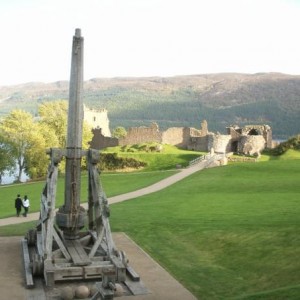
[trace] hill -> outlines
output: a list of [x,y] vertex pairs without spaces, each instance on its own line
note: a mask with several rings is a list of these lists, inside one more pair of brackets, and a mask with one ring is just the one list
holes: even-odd
[[[153,121],[157,122],[161,129],[176,126],[185,126],[200,127],[200,122],[205,118],[208,122],[209,130],[214,131],[225,132],[226,125],[237,124],[241,126],[248,124],[267,124],[272,127],[274,138],[285,139],[300,132],[300,122],[298,117],[300,112],[300,76],[277,73],[267,73],[247,74],[227,73],[225,74],[210,74],[167,77],[130,78],[92,79],[84,82],[84,103],[91,108],[107,108],[109,115],[111,128],[118,126],[128,127],[133,126],[147,126]],[[45,101],[68,98],[68,81],[58,81],[53,83],[30,83],[13,86],[0,86],[0,104],[1,114],[4,115],[17,106],[36,115],[38,104]]]

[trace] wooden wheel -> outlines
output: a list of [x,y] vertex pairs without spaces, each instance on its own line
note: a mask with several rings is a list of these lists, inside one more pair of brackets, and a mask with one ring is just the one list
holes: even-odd
[[44,266],[42,257],[39,255],[35,253],[33,256],[32,265],[32,272],[34,276],[44,275],[43,274],[43,270]]
[[35,229],[30,229],[27,233],[27,242],[29,246],[34,246],[36,242],[37,233]]

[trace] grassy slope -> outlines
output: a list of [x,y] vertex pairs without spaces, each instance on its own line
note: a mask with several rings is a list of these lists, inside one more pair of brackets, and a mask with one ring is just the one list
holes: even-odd
[[[162,152],[141,152],[143,151],[130,152],[122,151],[122,146],[108,148],[103,152],[110,153],[117,153],[121,157],[130,157],[140,161],[146,162],[147,166],[144,169],[144,171],[151,171],[164,170],[175,169],[178,164],[186,167],[190,161],[204,154],[203,152],[184,150],[178,149],[177,147],[169,145],[163,145],[163,149]],[[137,145],[133,145],[133,146],[129,148],[134,150]]]
[[[197,296],[202,299],[231,299],[235,297],[242,297],[252,299],[299,299],[300,293],[299,279],[300,265],[300,239],[299,235],[300,217],[299,195],[300,191],[299,177],[300,160],[295,161],[273,161],[257,164],[242,164],[207,170],[191,176],[179,183],[160,192],[112,206],[112,214],[111,221],[113,230],[126,232],[139,244]],[[265,292],[264,298],[255,294]],[[270,293],[270,297],[265,296]]]

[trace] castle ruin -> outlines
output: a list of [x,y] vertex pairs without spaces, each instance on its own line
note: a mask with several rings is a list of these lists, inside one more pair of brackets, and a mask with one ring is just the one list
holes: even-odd
[[173,127],[161,132],[157,123],[153,123],[148,127],[132,127],[128,129],[126,137],[118,139],[114,139],[106,137],[99,131],[94,131],[94,137],[91,143],[92,148],[101,149],[108,147],[129,145],[154,142],[162,144],[168,144],[176,146],[180,148],[191,150],[209,152],[213,151],[216,153],[226,153],[233,152],[248,155],[255,155],[259,156],[262,150],[266,148],[272,148],[272,131],[270,126],[266,125],[249,125],[242,127],[236,125],[232,125],[227,128],[227,134],[213,133],[208,131],[208,125],[205,119],[201,124],[201,128],[197,129],[189,127]]
[[232,125],[227,128],[227,134],[213,133],[206,131],[206,134],[201,136],[202,137],[191,136],[190,141],[191,142],[187,144],[186,148],[190,150],[205,151],[212,151],[212,150],[216,153],[227,153],[231,152],[248,155],[255,155],[259,156],[262,151],[266,148],[272,148],[272,131],[270,126],[266,125],[247,125],[243,127],[240,127],[236,125]]

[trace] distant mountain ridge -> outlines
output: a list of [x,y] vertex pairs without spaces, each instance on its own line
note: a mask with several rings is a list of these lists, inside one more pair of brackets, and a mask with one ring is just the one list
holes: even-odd
[[[287,138],[300,132],[300,76],[277,73],[259,73],[253,74],[222,73],[218,74],[205,74],[169,77],[115,78],[96,78],[84,82],[84,103],[91,108],[107,108],[111,127],[122,126],[126,127],[137,126],[147,126],[154,121],[163,129],[175,126],[189,126],[199,128],[200,122],[205,118],[208,122],[209,130],[224,132],[226,127],[232,124],[244,125],[249,124],[267,124],[272,127],[275,138]],[[69,85],[68,81],[59,81],[51,83],[29,83],[12,86],[0,86],[0,111],[2,116],[17,107],[36,114],[38,105],[45,101],[60,99],[68,99],[68,93]]]

